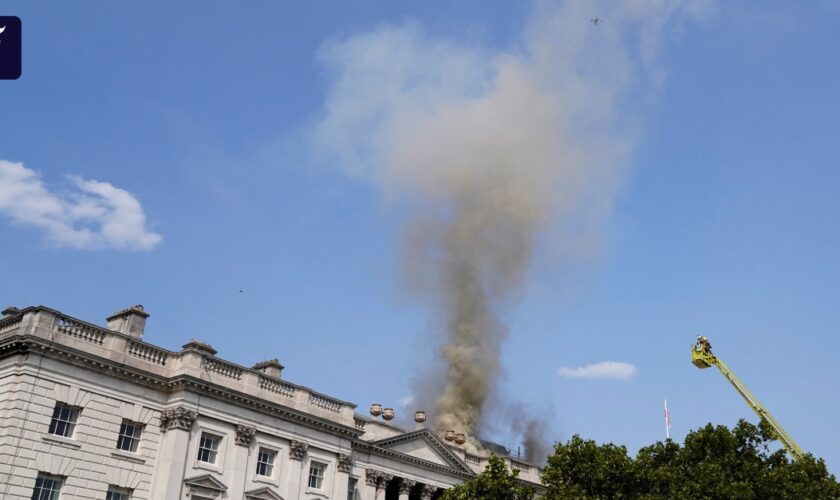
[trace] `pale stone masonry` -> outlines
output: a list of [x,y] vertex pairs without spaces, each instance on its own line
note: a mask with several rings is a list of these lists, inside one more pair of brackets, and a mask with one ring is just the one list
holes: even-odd
[[[277,360],[264,361],[249,368],[221,359],[210,345],[192,340],[176,353],[142,341],[147,314],[139,305],[109,316],[107,329],[41,306],[6,309],[0,322],[0,499],[54,498],[67,499],[159,500],[178,499],[286,500],[301,499],[376,500],[431,500],[445,489],[469,479],[486,466],[487,456],[470,453],[419,424],[410,432],[383,419],[356,414],[356,405],[281,379],[283,367]],[[519,470],[521,479],[539,486],[539,470],[533,465],[507,458],[508,465]]]

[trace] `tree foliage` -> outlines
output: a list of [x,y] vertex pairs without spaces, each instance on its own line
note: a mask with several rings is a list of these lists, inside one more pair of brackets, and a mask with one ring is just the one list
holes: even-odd
[[442,500],[483,500],[487,499],[500,500],[530,500],[534,498],[534,489],[521,483],[517,478],[518,470],[509,471],[503,459],[491,454],[486,470],[471,480],[448,490],[442,495]]
[[545,499],[789,499],[840,499],[840,485],[827,470],[823,461],[808,455],[795,462],[788,459],[784,450],[770,451],[769,445],[776,437],[768,425],[755,426],[741,419],[732,431],[725,426],[709,424],[688,434],[682,446],[670,440],[642,448],[634,459],[629,457],[625,448],[611,444],[599,445],[576,435],[566,443],[558,443],[541,477],[546,488]]
[[[822,459],[817,459],[809,454],[793,463],[783,450],[772,451],[769,444],[776,439],[772,429],[763,423],[757,426],[742,420],[733,429],[709,424],[688,434],[682,445],[669,440],[641,448],[635,458],[629,456],[625,447],[612,444],[601,445],[576,435],[564,443],[557,443],[542,473],[544,491],[540,498],[547,500],[576,499],[637,499],[642,500],[665,499],[840,499],[840,485],[827,470]],[[534,498],[534,492],[517,481],[517,471],[509,472],[503,460],[494,456],[486,470],[474,479],[446,492],[443,498],[447,500],[517,500]]]

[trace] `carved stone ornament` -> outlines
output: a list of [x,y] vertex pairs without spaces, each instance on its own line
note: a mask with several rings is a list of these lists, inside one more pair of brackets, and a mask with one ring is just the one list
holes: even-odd
[[384,473],[380,473],[379,477],[378,486],[380,488],[386,488],[388,483],[392,480],[394,476],[391,474]]
[[307,443],[295,440],[290,441],[290,458],[294,460],[302,461],[308,447]]
[[428,484],[424,484],[421,488],[421,494],[420,496],[421,500],[430,500],[436,491],[438,487]]
[[352,468],[354,464],[355,460],[351,455],[338,454],[338,460],[337,467],[340,472],[348,473],[351,472]]
[[373,469],[366,469],[366,485],[376,487],[378,483],[381,472]]
[[251,443],[256,433],[256,428],[241,425],[237,425],[236,430],[236,444],[239,445],[249,446]]
[[184,407],[175,407],[177,408],[165,410],[161,413],[160,422],[161,431],[165,432],[172,429],[190,430],[198,414],[196,411],[188,409]]
[[399,486],[399,494],[403,495],[410,494],[411,490],[416,485],[416,481],[408,479],[402,479]]

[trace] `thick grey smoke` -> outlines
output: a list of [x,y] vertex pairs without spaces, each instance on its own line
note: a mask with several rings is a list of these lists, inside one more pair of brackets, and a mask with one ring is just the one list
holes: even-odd
[[[576,239],[590,233],[609,212],[627,156],[635,139],[639,113],[661,79],[655,62],[666,30],[673,30],[684,11],[697,9],[696,3],[663,0],[585,1],[538,3],[519,45],[503,52],[486,49],[474,43],[429,37],[417,26],[390,27],[329,43],[320,56],[335,73],[326,102],[326,115],[316,128],[320,146],[337,160],[347,172],[378,184],[389,199],[403,203],[410,213],[408,274],[439,308],[446,338],[440,352],[446,373],[441,392],[433,395],[435,427],[468,434],[472,447],[500,373],[500,349],[508,332],[501,315],[523,290],[537,235],[545,228],[567,246],[577,246]],[[532,443],[539,424],[521,429]],[[589,20],[597,15],[602,19],[597,25]]]

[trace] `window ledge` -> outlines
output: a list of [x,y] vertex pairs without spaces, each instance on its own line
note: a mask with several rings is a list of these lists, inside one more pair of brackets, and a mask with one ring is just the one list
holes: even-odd
[[328,494],[323,490],[319,489],[315,489],[310,487],[307,487],[305,492],[307,494],[319,496],[326,498],[329,498]]
[[111,455],[120,458],[125,459],[137,463],[146,463],[146,460],[138,453],[130,452],[123,450],[116,449],[111,451]]
[[275,486],[279,486],[279,480],[273,479],[267,476],[255,475],[252,480],[254,482],[267,484]]
[[220,466],[213,464],[196,460],[193,465],[193,469],[203,469],[219,473],[223,472]]
[[46,442],[47,442],[75,449],[81,449],[81,443],[75,440],[68,438],[60,436],[50,434],[48,435],[42,435],[41,439]]

